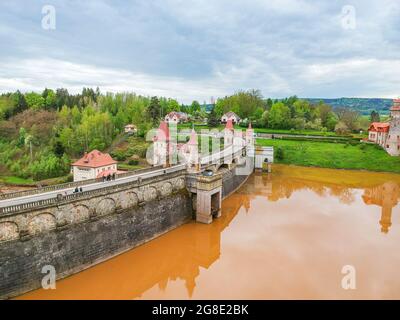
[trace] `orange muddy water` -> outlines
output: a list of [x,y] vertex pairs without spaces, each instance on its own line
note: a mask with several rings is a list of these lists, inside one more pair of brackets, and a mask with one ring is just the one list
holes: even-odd
[[[239,191],[223,201],[222,216],[210,225],[190,223],[148,243],[68,278],[58,281],[56,290],[38,290],[19,297],[25,299],[260,299],[354,299],[359,298],[400,299],[400,175],[274,165],[272,175],[253,174]],[[353,274],[342,274],[342,268],[349,265],[355,268],[355,277],[349,280]],[[343,290],[342,283],[343,277],[355,285],[355,289]]]

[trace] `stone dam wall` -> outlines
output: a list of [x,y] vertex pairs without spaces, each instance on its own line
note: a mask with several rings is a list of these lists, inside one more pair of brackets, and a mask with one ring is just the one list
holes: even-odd
[[[0,216],[0,298],[7,299],[41,287],[41,281],[46,274],[42,273],[42,268],[48,264],[55,268],[58,279],[71,275],[151,240],[193,219],[192,197],[186,188],[185,171],[181,171],[108,189],[85,192],[79,198],[49,205],[12,214]],[[223,175],[223,194],[224,198],[235,190],[247,179],[247,176],[235,176],[232,171],[226,170]]]

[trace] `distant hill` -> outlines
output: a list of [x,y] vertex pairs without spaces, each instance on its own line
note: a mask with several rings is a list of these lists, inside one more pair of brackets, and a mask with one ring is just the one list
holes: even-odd
[[317,103],[322,100],[325,103],[332,106],[334,108],[341,107],[345,107],[353,109],[359,112],[364,115],[369,115],[373,110],[377,111],[382,115],[389,115],[389,110],[392,105],[393,101],[392,99],[372,98],[338,98],[334,99],[314,98],[304,98],[304,100],[308,100],[312,103]]

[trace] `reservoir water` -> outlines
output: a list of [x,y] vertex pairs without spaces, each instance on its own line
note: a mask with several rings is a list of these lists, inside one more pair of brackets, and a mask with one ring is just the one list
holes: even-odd
[[[400,175],[393,174],[274,165],[272,174],[253,174],[238,191],[223,201],[222,217],[207,225],[192,222],[170,232],[148,243],[65,279],[58,281],[56,290],[37,290],[20,297],[22,299],[255,299],[400,299]],[[342,285],[343,278],[351,275],[355,289],[345,290]]]

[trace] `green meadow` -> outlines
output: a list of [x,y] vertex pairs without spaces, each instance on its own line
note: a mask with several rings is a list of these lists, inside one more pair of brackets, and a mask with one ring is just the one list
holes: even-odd
[[[257,144],[264,146],[273,146],[275,150],[275,163],[290,164],[304,166],[311,166],[327,168],[365,170],[400,173],[400,157],[393,157],[389,155],[382,149],[376,145],[368,144],[358,144],[354,145],[343,143],[313,142],[305,141],[295,141],[275,139],[271,140],[263,139],[257,139]],[[282,158],[277,157],[277,149],[282,148]]]

